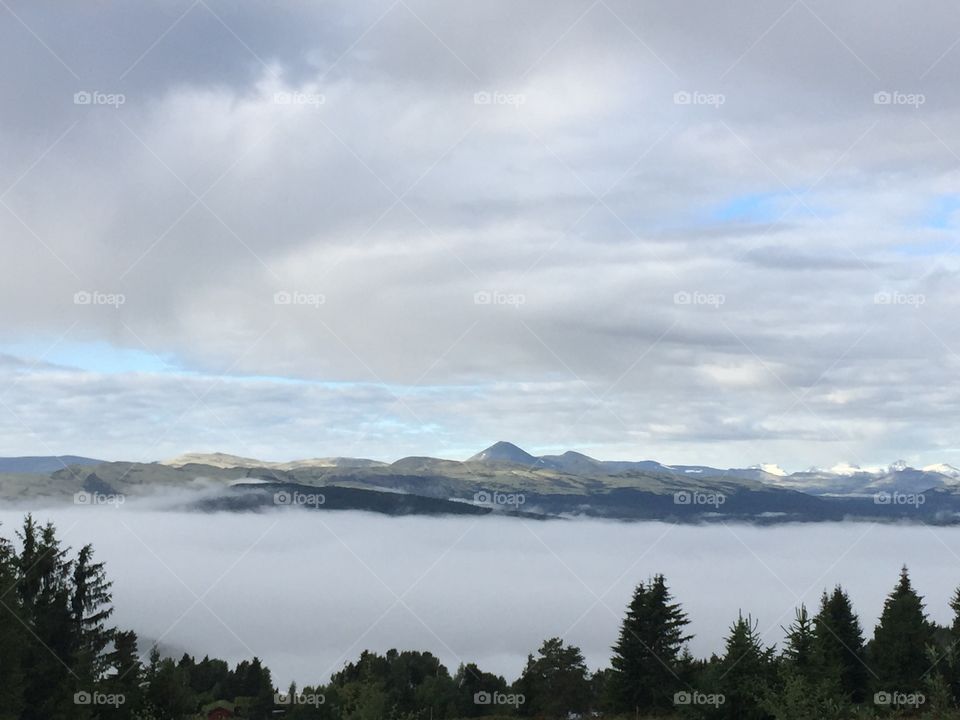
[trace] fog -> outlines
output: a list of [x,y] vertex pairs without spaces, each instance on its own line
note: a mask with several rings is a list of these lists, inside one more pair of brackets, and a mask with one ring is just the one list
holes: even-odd
[[[90,541],[114,582],[115,624],[160,644],[170,652],[223,657],[232,663],[256,654],[270,666],[278,685],[319,683],[363,650],[422,649],[435,653],[453,672],[459,662],[471,662],[512,679],[518,675],[526,658],[546,637],[561,636],[582,648],[591,669],[606,665],[625,605],[636,582],[661,571],[691,618],[692,650],[699,657],[721,649],[727,627],[741,609],[754,615],[767,643],[779,643],[799,601],[815,608],[821,591],[840,582],[848,589],[868,636],[902,564],[906,563],[934,621],[948,620],[948,598],[960,581],[960,529],[861,523],[789,525],[762,528],[740,525],[689,526],[655,522],[629,524],[587,520],[541,522],[504,518],[392,518],[368,513],[279,510],[261,514],[209,514],[164,512],[124,506],[51,508],[33,512],[40,521],[54,520],[65,544],[76,549]],[[0,510],[1,534],[9,539],[22,520],[23,509]]]

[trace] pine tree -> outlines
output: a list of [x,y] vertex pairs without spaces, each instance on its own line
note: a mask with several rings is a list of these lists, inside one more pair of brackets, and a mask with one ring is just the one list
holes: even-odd
[[16,593],[11,592],[16,582],[16,558],[13,548],[7,540],[0,538],[0,720],[17,720],[23,707],[23,691],[24,677],[22,656],[26,639],[26,633],[23,623],[23,616]]
[[954,614],[948,636],[948,646],[941,655],[940,664],[946,674],[952,696],[960,700],[960,587],[958,587],[950,601],[949,605]]
[[105,656],[110,675],[103,681],[106,692],[116,695],[123,695],[125,701],[110,716],[122,720],[134,717],[141,704],[141,686],[143,679],[143,668],[138,654],[137,635],[132,631],[118,631],[113,636],[113,650]]
[[76,641],[75,671],[82,680],[92,683],[100,678],[106,666],[105,650],[111,641],[113,630],[105,627],[104,623],[112,614],[110,587],[112,583],[107,581],[103,563],[93,563],[93,546],[87,545],[81,549],[73,566],[72,582],[71,613]]
[[819,678],[828,681],[835,681],[839,695],[850,702],[859,703],[866,697],[869,678],[869,671],[865,662],[863,635],[859,620],[845,591],[838,584],[829,596],[826,592],[822,595],[820,609],[813,622],[814,626],[813,656]]
[[682,633],[689,621],[678,603],[673,603],[663,575],[657,574],[646,584],[640,583],[635,590],[622,625],[617,643],[613,646],[612,671],[609,681],[611,705],[619,712],[653,712],[672,709],[674,693],[684,687],[679,675],[679,658],[684,645],[690,637]]
[[748,615],[745,619],[741,613],[730,629],[730,633],[726,640],[725,654],[720,662],[719,686],[725,700],[719,707],[720,716],[734,720],[760,720],[769,717],[764,705],[773,681],[774,668],[773,649],[764,647],[757,631],[757,623]]
[[66,557],[68,550],[62,549],[53,525],[49,523],[40,530],[29,514],[19,534],[23,546],[18,562],[18,592],[24,611],[24,621],[29,628],[29,638],[24,648],[23,667],[29,671],[25,673],[22,720],[51,720],[55,718],[79,718],[83,715],[73,703],[73,695],[78,689],[78,677],[73,670],[74,652],[78,639],[70,612],[70,562]]
[[813,664],[814,644],[814,623],[803,603],[796,611],[794,622],[789,627],[784,629],[786,633],[786,642],[783,654],[785,661],[803,674],[808,674]]
[[881,691],[911,693],[923,691],[926,676],[932,667],[927,655],[927,649],[933,642],[933,628],[925,614],[922,599],[912,587],[906,566],[901,569],[899,582],[886,600],[870,649],[870,664],[876,674],[876,689]]
[[795,720],[837,720],[850,717],[850,703],[842,698],[836,678],[825,678],[820,675],[815,660],[815,623],[802,603],[791,625],[785,629],[786,641],[778,672],[778,684],[768,693],[765,707],[774,717]]

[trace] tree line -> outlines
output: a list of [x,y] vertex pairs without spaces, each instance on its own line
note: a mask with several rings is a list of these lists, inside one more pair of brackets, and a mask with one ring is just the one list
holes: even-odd
[[269,669],[257,657],[230,667],[226,661],[207,657],[162,658],[155,647],[143,656],[134,632],[111,627],[111,585],[90,544],[75,553],[62,545],[52,524],[40,526],[29,514],[16,534],[18,543],[0,537],[0,720],[181,720],[204,717],[215,707],[249,720],[283,717],[295,720],[436,720],[485,717],[560,718],[598,716],[712,718],[719,720],[823,720],[901,716],[960,719],[960,588],[952,598],[953,623],[946,628],[932,622],[904,567],[869,640],[845,590],[839,586],[823,594],[814,615],[802,604],[787,628],[781,649],[764,644],[753,616],[740,614],[730,625],[722,653],[699,659],[689,653],[688,617],[660,574],[638,584],[630,600],[611,654],[611,666],[590,672],[580,648],[550,637],[529,657],[519,677],[511,682],[467,662],[452,673],[430,652],[389,650],[385,655],[366,651],[318,686],[276,688]]

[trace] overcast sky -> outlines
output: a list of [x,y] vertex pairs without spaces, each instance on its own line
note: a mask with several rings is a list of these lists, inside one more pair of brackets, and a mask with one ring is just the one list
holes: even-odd
[[847,463],[960,463],[957,435],[960,176],[960,10],[954,2],[706,2],[377,0],[285,3],[196,1],[70,4],[1,0],[0,19],[0,455],[74,453],[144,461],[211,449],[275,459],[331,455],[464,457],[500,438],[537,453],[576,448],[599,456],[734,466],[775,461],[790,469]]

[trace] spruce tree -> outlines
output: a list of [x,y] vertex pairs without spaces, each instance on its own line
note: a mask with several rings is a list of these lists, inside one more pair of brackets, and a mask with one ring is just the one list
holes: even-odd
[[640,583],[635,590],[622,625],[617,643],[613,646],[612,671],[609,680],[610,704],[619,712],[648,712],[666,711],[672,709],[674,693],[686,686],[680,678],[679,662],[682,649],[689,638],[683,631],[689,621],[679,604],[673,602],[663,575],[657,574],[646,584]]
[[954,614],[948,636],[948,646],[941,656],[940,667],[946,666],[945,670],[952,696],[960,700],[960,587],[958,587],[951,599],[949,605]]
[[796,611],[794,622],[786,629],[786,641],[783,654],[785,661],[803,674],[808,674],[813,664],[814,644],[814,623],[803,603]]
[[113,630],[106,627],[104,623],[112,614],[110,587],[112,583],[107,580],[103,563],[93,563],[93,547],[88,544],[81,549],[73,566],[72,580],[71,613],[76,641],[75,671],[82,680],[92,683],[100,678],[106,666],[105,651],[112,639]]
[[741,613],[730,629],[730,633],[726,640],[725,653],[719,665],[719,687],[725,701],[718,708],[720,716],[732,720],[762,720],[769,716],[764,706],[774,678],[775,667],[772,648],[765,648],[757,631],[757,624],[749,615],[745,618]]
[[23,622],[23,616],[16,593],[11,592],[16,582],[16,557],[12,547],[7,540],[0,538],[0,720],[18,720],[23,704],[23,692],[24,674],[22,664],[26,633]]
[[79,640],[70,614],[70,579],[71,563],[66,556],[68,551],[62,548],[51,523],[40,529],[28,515],[19,534],[23,545],[18,562],[18,592],[24,611],[24,621],[30,630],[22,658],[25,671],[22,720],[50,720],[62,718],[79,718],[86,714],[74,705],[73,696],[78,689],[78,677],[74,671],[74,651]]
[[850,717],[850,704],[839,694],[837,678],[822,677],[816,664],[815,643],[815,623],[802,603],[791,625],[785,629],[786,641],[779,668],[777,685],[768,693],[765,707],[774,717],[795,720],[832,720]]
[[870,677],[864,654],[864,640],[859,620],[845,591],[838,584],[829,596],[826,592],[822,595],[820,609],[814,620],[813,656],[820,680],[835,681],[838,694],[847,701],[859,703],[865,699]]
[[913,589],[905,565],[901,571],[898,583],[886,600],[870,649],[870,664],[876,675],[876,689],[880,691],[910,693],[923,691],[926,676],[932,667],[927,655],[927,649],[933,642],[933,627],[926,617],[922,599]]
[[143,676],[143,668],[138,654],[137,635],[132,631],[118,631],[113,636],[113,649],[106,656],[106,662],[110,672],[103,684],[107,693],[124,696],[124,703],[111,713],[111,718],[122,720],[134,717],[140,708]]

